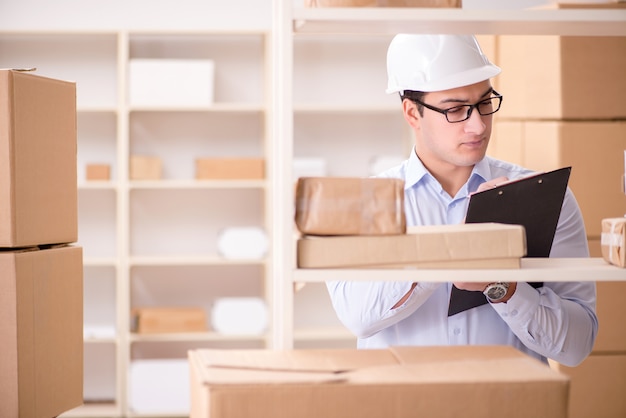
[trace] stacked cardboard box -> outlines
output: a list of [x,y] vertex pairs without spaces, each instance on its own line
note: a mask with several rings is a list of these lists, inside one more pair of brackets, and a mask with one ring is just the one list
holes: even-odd
[[407,230],[404,209],[404,183],[401,179],[383,178],[364,178],[302,177],[297,181],[295,223],[302,235],[297,243],[297,265],[301,268],[388,268],[409,266],[423,268],[520,268],[520,258],[526,255],[526,240],[524,228],[519,225],[508,225],[491,223],[454,225],[422,226],[412,227]]
[[[626,197],[623,192],[624,154],[626,147],[626,79],[622,76],[626,63],[626,37],[502,36],[497,41],[497,63],[504,69],[496,82],[505,98],[501,111],[497,115],[490,155],[543,171],[572,165],[570,184],[582,211],[592,256],[602,258],[600,243],[603,219],[622,216],[626,211]],[[571,377],[570,418],[591,416],[626,417],[626,402],[623,396],[626,391],[626,329],[618,317],[626,291],[625,283],[598,283],[597,311],[599,319],[599,333],[592,355],[575,369],[556,365]]]
[[82,248],[70,244],[77,241],[76,88],[75,83],[51,79],[22,71],[0,70],[0,354],[0,417],[52,418],[83,403],[83,313]]

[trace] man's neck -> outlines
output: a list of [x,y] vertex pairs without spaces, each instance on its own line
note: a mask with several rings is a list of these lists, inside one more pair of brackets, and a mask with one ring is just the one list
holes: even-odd
[[418,156],[426,168],[441,185],[444,191],[448,193],[450,197],[454,197],[467,181],[472,173],[473,166],[456,166],[444,163],[438,164],[428,164],[418,155]]

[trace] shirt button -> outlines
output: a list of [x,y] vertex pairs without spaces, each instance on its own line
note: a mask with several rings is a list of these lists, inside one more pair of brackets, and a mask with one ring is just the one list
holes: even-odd
[[459,328],[455,328],[453,332],[455,334],[453,335],[457,335],[461,334],[461,330]]
[[511,316],[515,316],[519,313],[518,312],[517,310],[513,310],[510,312]]

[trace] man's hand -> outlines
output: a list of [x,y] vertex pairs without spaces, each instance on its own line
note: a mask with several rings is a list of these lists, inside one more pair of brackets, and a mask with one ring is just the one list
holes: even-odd
[[485,182],[480,185],[479,186],[476,192],[484,191],[485,190],[492,189],[496,187],[500,184],[508,182],[509,180],[507,177],[503,176],[496,178]]

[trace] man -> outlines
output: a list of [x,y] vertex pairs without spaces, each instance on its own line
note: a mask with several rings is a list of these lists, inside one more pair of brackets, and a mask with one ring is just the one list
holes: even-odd
[[[595,310],[596,292],[594,282],[549,282],[549,276],[541,287],[535,288],[527,283],[506,282],[506,277],[502,277],[502,283],[461,283],[450,277],[451,283],[369,282],[328,282],[327,286],[338,317],[358,338],[358,348],[376,348],[394,345],[510,345],[546,363],[548,357],[567,366],[579,365],[592,350],[598,326]],[[388,84],[387,93],[400,93],[404,118],[414,133],[415,144],[409,159],[379,176],[405,179],[405,208],[408,225],[460,224],[464,221],[470,193],[492,187],[504,181],[532,174],[530,170],[486,156],[492,125],[493,114],[499,110],[503,97],[493,89],[490,79],[502,71],[483,54],[475,37],[462,35],[421,35],[399,34],[392,40],[387,54]],[[550,257],[589,257],[583,220],[573,193],[567,189]],[[452,286],[469,291],[482,292],[493,285],[502,293],[478,306],[449,316],[448,309]]]

